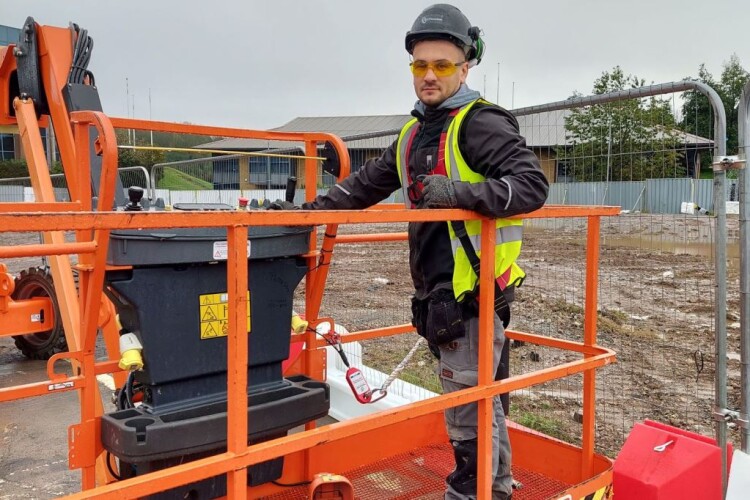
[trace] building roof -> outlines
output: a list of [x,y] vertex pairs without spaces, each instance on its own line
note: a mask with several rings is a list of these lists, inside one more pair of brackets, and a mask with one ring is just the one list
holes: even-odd
[[[387,131],[398,131],[411,119],[411,115],[374,115],[368,116],[310,117],[298,117],[280,127],[270,130],[282,132],[320,132],[331,133],[345,139],[354,136],[364,136],[375,133]],[[303,148],[303,144],[299,142],[273,141],[250,139],[227,138],[220,140],[196,146],[196,148],[234,151],[249,150],[287,148]],[[393,134],[381,137],[372,137],[347,141],[347,147],[351,149],[383,149],[389,146],[394,140]]]
[[[395,133],[407,122],[411,119],[411,115],[372,115],[370,116],[307,117],[298,117],[282,126],[271,130],[285,132],[324,132],[334,134],[344,139],[349,149],[385,149],[393,142]],[[565,118],[571,114],[571,110],[561,110],[521,116],[517,117],[521,133],[526,139],[528,147],[552,147],[572,144],[565,131]],[[299,142],[271,141],[251,139],[228,138],[196,146],[198,148],[233,151],[271,149],[303,148],[303,144]],[[677,131],[682,143],[686,145],[711,145],[714,141],[693,134]],[[392,132],[378,137],[367,137],[367,134],[375,134],[379,132]],[[358,136],[365,138],[353,139]],[[663,133],[659,131],[657,136]]]

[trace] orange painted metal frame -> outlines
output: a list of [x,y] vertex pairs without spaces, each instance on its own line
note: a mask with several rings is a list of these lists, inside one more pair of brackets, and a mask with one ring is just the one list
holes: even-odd
[[[364,430],[379,428],[445,409],[450,406],[488,398],[497,393],[510,391],[581,371],[590,371],[611,361],[614,355],[605,349],[595,347],[590,333],[582,344],[518,333],[509,332],[509,336],[532,342],[578,351],[588,356],[584,362],[572,362],[529,375],[519,377],[418,403],[405,410],[359,422],[356,428],[350,422],[313,431],[307,438],[291,436],[252,447],[250,452],[242,441],[242,430],[247,424],[240,410],[246,403],[243,397],[233,398],[229,408],[231,429],[241,429],[230,434],[232,446],[226,454],[108,486],[98,491],[106,498],[109,492],[119,491],[128,484],[127,495],[138,496],[174,486],[182,480],[188,482],[220,473],[242,475],[243,467],[269,458],[304,450],[308,444],[346,438]],[[118,227],[182,227],[225,226],[229,228],[230,248],[239,248],[240,254],[237,258],[231,256],[228,266],[229,283],[246,279],[246,267],[237,265],[247,247],[234,244],[240,240],[237,232],[248,225],[305,225],[322,220],[334,224],[341,222],[380,222],[384,219],[407,221],[444,220],[443,211],[418,212],[389,210],[385,212],[373,210],[365,212],[320,212],[199,214],[153,213],[128,214],[118,213],[47,214],[42,217],[22,213],[0,214],[0,226],[15,230],[23,229],[47,231],[64,227],[69,229],[106,231]],[[241,389],[247,382],[243,370],[235,370],[236,366],[244,366],[246,360],[234,359],[247,351],[231,348],[229,387],[233,394],[245,394]],[[586,215],[595,219],[602,215],[614,215],[612,210],[566,209],[542,209],[538,215],[550,217],[560,212]],[[363,340],[385,332],[372,331],[344,336],[345,341]],[[242,498],[242,478],[234,477],[229,483],[236,498]],[[447,211],[455,219],[475,217],[471,212]],[[480,304],[482,319],[491,321],[487,304]],[[230,299],[236,312],[246,310],[235,303],[244,300],[241,293],[239,299]],[[410,330],[409,326],[392,327],[391,334]],[[84,374],[99,372],[86,364],[84,355]],[[89,431],[97,429],[95,421],[87,426]],[[230,334],[230,342],[238,342],[236,335]],[[86,430],[75,435],[85,439]],[[487,463],[479,465],[486,474]],[[486,368],[490,364],[483,358],[482,364]],[[79,384],[83,392],[89,384]],[[232,316],[234,329],[238,319]],[[223,456],[224,461],[213,462]],[[595,270],[586,274],[595,276]],[[1,256],[7,249],[0,249]],[[86,496],[95,494],[91,490]]]
[[[497,382],[492,381],[490,339],[494,315],[490,294],[482,294],[480,301],[480,324],[479,385],[392,410],[318,428],[308,424],[307,431],[251,446],[247,446],[247,338],[245,331],[248,226],[309,225],[327,224],[320,252],[316,251],[314,232],[308,257],[311,270],[307,277],[306,316],[313,326],[321,320],[318,315],[335,242],[366,242],[367,236],[336,237],[338,224],[466,220],[478,218],[476,214],[461,210],[415,211],[389,206],[363,211],[192,213],[161,212],[133,213],[91,212],[88,137],[90,127],[96,128],[103,162],[99,206],[112,206],[117,157],[115,127],[246,138],[305,142],[305,155],[316,156],[318,143],[332,142],[342,161],[342,177],[349,173],[348,156],[343,142],[333,135],[318,133],[286,133],[110,118],[99,112],[67,112],[59,90],[70,65],[70,30],[43,27],[39,32],[42,74],[74,207],[81,212],[61,212],[44,175],[39,126],[30,101],[16,101],[16,117],[30,161],[35,190],[47,211],[32,214],[16,203],[0,213],[0,232],[44,231],[46,243],[14,249],[0,246],[0,256],[51,255],[60,257],[55,283],[63,283],[63,321],[71,333],[70,353],[56,355],[48,364],[49,381],[20,387],[0,389],[0,401],[76,389],[81,395],[81,422],[69,430],[70,466],[82,469],[82,491],[71,498],[135,498],[221,474],[227,474],[228,498],[242,498],[275,490],[271,484],[249,491],[246,485],[247,466],[280,456],[294,457],[289,462],[300,468],[292,473],[312,479],[314,447],[326,447],[370,436],[362,446],[371,450],[362,455],[373,458],[390,450],[380,447],[377,437],[392,429],[409,429],[414,423],[439,420],[441,412],[450,407],[477,401],[479,406],[479,498],[489,498],[491,400],[496,395],[578,373],[584,373],[584,412],[583,441],[578,482],[587,482],[570,490],[583,494],[609,479],[606,462],[594,455],[595,369],[614,361],[614,352],[596,345],[596,288],[598,269],[599,218],[618,214],[618,207],[546,207],[523,218],[560,217],[588,217],[585,323],[583,343],[553,339],[520,332],[508,332],[508,337],[581,353],[581,359]],[[228,238],[227,278],[229,299],[228,374],[228,420],[227,451],[218,455],[103,486],[111,477],[97,473],[97,458],[103,452],[99,436],[101,405],[95,376],[103,372],[119,373],[113,360],[97,364],[93,352],[98,325],[105,324],[111,331],[113,310],[102,295],[110,230],[130,227],[149,228],[182,227],[227,227]],[[321,343],[311,330],[293,340],[305,340],[304,371],[313,376],[321,366]],[[78,252],[82,273],[80,303],[64,274],[69,273],[61,256]],[[482,218],[481,260],[492,262],[494,250],[494,222]],[[412,331],[410,324],[344,335],[345,342]],[[314,198],[317,176],[317,161],[305,159],[306,200]],[[69,377],[52,371],[55,359],[71,359],[76,375]],[[76,231],[78,242],[69,245],[58,237],[64,229]],[[403,238],[403,234],[369,235],[370,241],[393,241]],[[492,265],[482,265],[481,283],[492,283]],[[14,121],[7,116],[1,116],[3,122]],[[8,68],[5,57],[0,70]]]
[[[6,310],[0,310],[0,337],[44,332],[49,330],[54,327],[54,319],[53,308],[51,299],[44,297],[39,297],[18,301],[13,301],[9,303]],[[38,314],[45,318],[45,322],[37,321],[32,321],[31,317]]]
[[[245,402],[243,388],[247,382],[244,370],[235,367],[245,366],[244,352],[235,332],[242,331],[243,295],[236,292],[238,288],[231,286],[237,298],[230,298],[230,341],[239,348],[229,350],[229,389],[231,393],[229,412],[231,425],[229,450],[224,454],[81,493],[79,497],[108,498],[125,494],[129,497],[140,496],[222,473],[229,473],[232,498],[242,498],[246,491],[236,485],[242,481],[244,467],[278,456],[288,455],[316,445],[346,438],[441,411],[449,407],[475,401],[486,401],[496,394],[518,389],[576,373],[589,372],[612,361],[615,354],[595,345],[593,335],[590,331],[582,343],[547,338],[520,332],[509,332],[508,337],[583,353],[584,359],[498,382],[492,382],[488,372],[481,376],[483,385],[410,405],[404,408],[329,426],[248,447],[242,442],[247,423],[242,416]],[[361,212],[205,213],[141,213],[135,214],[113,213],[45,214],[41,217],[17,213],[0,215],[0,226],[9,230],[49,230],[55,228],[107,230],[130,225],[146,228],[224,226],[229,230],[232,251],[228,265],[229,283],[248,279],[246,266],[238,264],[244,260],[245,245],[238,244],[247,225],[307,225],[318,219],[335,224],[341,222],[379,222],[387,212],[371,211]],[[385,218],[403,221],[445,220],[442,211],[400,211],[389,210]],[[614,209],[593,210],[589,208],[578,210],[568,207],[543,209],[533,215],[550,217],[562,213],[584,214],[595,219],[603,215],[614,215]],[[343,341],[363,340],[384,332],[372,331],[345,335]],[[480,315],[484,322],[492,322],[491,304],[480,304]],[[471,212],[447,211],[455,219],[475,217]],[[587,276],[595,276],[596,263],[589,260]],[[391,328],[391,334],[410,330],[406,325]],[[488,370],[489,364],[484,352],[481,374]],[[84,367],[84,378],[99,371]],[[487,474],[487,463],[482,463],[479,468]],[[598,237],[596,226],[589,234]],[[313,351],[317,343],[308,344]],[[583,460],[589,469],[590,460]]]

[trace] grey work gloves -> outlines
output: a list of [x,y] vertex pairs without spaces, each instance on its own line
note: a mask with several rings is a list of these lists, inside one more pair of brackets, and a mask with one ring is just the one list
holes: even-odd
[[426,175],[422,181],[423,185],[422,194],[422,206],[429,208],[451,208],[455,207],[457,203],[453,181],[447,177],[442,175]]
[[297,210],[301,208],[295,205],[291,202],[284,200],[278,199],[271,203],[268,208],[270,210]]

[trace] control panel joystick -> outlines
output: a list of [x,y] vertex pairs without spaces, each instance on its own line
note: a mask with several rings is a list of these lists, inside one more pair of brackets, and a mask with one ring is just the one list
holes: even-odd
[[125,211],[141,211],[144,209],[140,203],[143,197],[144,193],[143,188],[136,186],[132,186],[128,188],[128,195],[129,201],[125,207]]

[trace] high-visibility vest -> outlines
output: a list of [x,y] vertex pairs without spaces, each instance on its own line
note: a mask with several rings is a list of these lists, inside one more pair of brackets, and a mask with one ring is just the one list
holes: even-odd
[[[457,179],[463,182],[476,183],[484,181],[485,177],[471,169],[464,159],[459,147],[458,140],[461,125],[469,110],[478,102],[489,104],[485,101],[478,99],[451,113],[442,133],[438,152],[439,158],[433,173],[446,175],[452,179]],[[505,289],[508,285],[520,285],[526,274],[516,263],[522,244],[522,220],[496,219],[495,276],[501,289]],[[456,299],[462,301],[466,293],[475,291],[478,278],[472,268],[463,246],[448,221],[448,228],[454,261],[452,284]],[[407,208],[416,208],[409,198],[409,187],[412,183],[408,170],[408,158],[412,142],[420,126],[416,118],[407,123],[401,130],[397,144],[397,168],[404,198],[404,202]],[[466,229],[477,255],[481,255],[481,220],[465,221]]]

